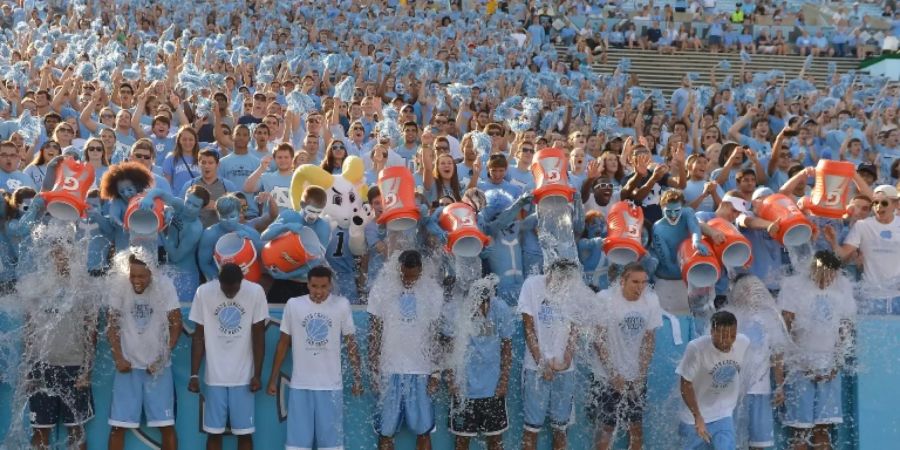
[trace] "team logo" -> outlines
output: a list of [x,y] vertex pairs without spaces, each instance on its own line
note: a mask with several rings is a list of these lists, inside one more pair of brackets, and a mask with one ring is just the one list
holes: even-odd
[[724,360],[715,364],[711,372],[713,383],[713,387],[719,389],[727,387],[736,377],[739,371],[739,367],[736,361],[730,360]]
[[147,304],[139,303],[133,306],[131,310],[131,315],[137,327],[139,334],[142,334],[149,324],[151,318],[154,310],[151,305]]
[[889,230],[884,230],[880,232],[880,237],[885,240],[891,240],[892,238],[892,232]]
[[281,208],[291,208],[290,192],[287,188],[281,187],[274,187],[271,192],[271,194],[275,199],[276,205]]
[[330,318],[320,313],[314,313],[306,316],[301,324],[306,333],[306,341],[308,345],[320,347],[327,345],[329,332],[333,324]]
[[22,183],[18,180],[14,179],[8,179],[6,183],[7,187],[8,188],[10,192],[14,191],[19,188],[22,187]]
[[411,293],[403,293],[400,298],[399,304],[399,308],[401,319],[407,322],[415,321],[417,315],[416,296]]
[[239,334],[242,330],[241,319],[246,310],[240,305],[233,302],[227,302],[218,306],[215,311],[215,314],[218,319],[220,332],[225,335],[232,336]]
[[549,304],[543,303],[540,308],[538,315],[538,321],[546,327],[550,327],[555,318],[555,313],[553,309]]
[[628,338],[634,338],[639,336],[644,331],[645,325],[645,319],[642,314],[633,311],[626,314],[620,322],[619,325],[622,332]]

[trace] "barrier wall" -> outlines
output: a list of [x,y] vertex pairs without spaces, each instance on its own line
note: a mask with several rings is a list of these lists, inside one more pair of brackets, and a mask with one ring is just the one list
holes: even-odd
[[[680,403],[674,370],[686,344],[690,339],[691,319],[670,316],[663,321],[664,325],[657,333],[656,350],[649,374],[648,399],[644,425],[646,449],[670,450],[678,447],[677,420],[675,413]],[[204,449],[205,435],[200,432],[202,397],[187,391],[190,356],[190,336],[184,333],[172,357],[177,399],[176,426],[181,449]],[[105,338],[101,338],[94,372],[93,387],[96,416],[87,426],[88,446],[90,450],[105,449],[109,428],[106,422],[110,404],[111,384],[114,368]],[[292,365],[288,358],[283,367],[280,396],[270,397],[261,391],[256,397],[256,448],[266,450],[283,448],[286,410],[283,396]],[[360,398],[351,397],[348,388],[345,395],[345,417],[346,449],[371,449],[377,446],[371,418],[376,399],[369,390]],[[514,340],[514,362],[508,400],[510,427],[505,436],[506,449],[519,448],[522,431],[521,396],[520,387],[521,359],[525,344],[520,326]],[[586,370],[578,372],[578,388],[576,392],[575,424],[569,429],[569,442],[572,449],[593,449],[594,436],[584,413],[590,379]],[[452,437],[447,430],[447,394],[443,388],[437,397],[436,414],[437,426],[433,438],[434,449],[453,449]],[[268,326],[263,385],[267,384],[275,345],[279,335],[278,324],[282,311],[281,306],[271,306],[271,315],[274,320]],[[0,443],[6,438],[9,423],[15,417],[26,419],[25,411],[11,412],[9,385],[0,385]],[[158,449],[158,434],[152,429],[143,428],[128,434],[126,448],[130,450]],[[359,342],[365,355],[368,318],[364,311],[354,311],[354,320],[358,328]],[[855,449],[852,430],[845,426],[840,431],[841,441],[838,449]],[[404,432],[397,440],[397,449],[414,449],[414,436]],[[868,390],[863,404],[868,407],[860,412],[868,418],[872,418],[869,407],[880,402],[869,396]],[[550,448],[550,433],[542,432],[539,449]],[[230,437],[225,440],[227,449],[235,449],[235,440]],[[878,428],[878,421],[863,420],[865,426]],[[878,406],[878,410],[894,408],[897,402]],[[893,322],[894,332],[900,335],[900,322]],[[6,442],[0,448],[23,448]],[[869,449],[890,447],[865,445],[858,448]],[[900,389],[894,389],[892,399],[900,394]],[[625,448],[625,440],[620,438],[619,448]],[[844,398],[853,399],[851,393],[847,391]],[[844,412],[849,414],[854,408],[847,407]],[[471,448],[484,448],[481,442]],[[184,317],[188,317],[188,308],[184,308]],[[60,430],[57,435],[64,436],[65,431]]]

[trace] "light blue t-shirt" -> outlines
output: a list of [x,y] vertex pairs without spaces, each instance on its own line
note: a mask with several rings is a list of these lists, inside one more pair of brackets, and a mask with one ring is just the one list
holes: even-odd
[[[465,377],[466,385],[462,393],[464,398],[473,399],[494,397],[500,377],[501,365],[501,348],[503,340],[511,340],[514,328],[510,307],[504,302],[496,298],[491,298],[488,312],[486,316],[476,315],[470,318],[471,322],[469,326],[474,330],[468,344],[465,355]],[[448,306],[443,322],[442,332],[445,336],[454,337],[458,330],[456,322],[459,317],[454,306]]]
[[22,172],[17,170],[9,173],[0,170],[0,189],[4,189],[10,194],[20,187],[29,187],[35,189],[37,188],[31,177]]

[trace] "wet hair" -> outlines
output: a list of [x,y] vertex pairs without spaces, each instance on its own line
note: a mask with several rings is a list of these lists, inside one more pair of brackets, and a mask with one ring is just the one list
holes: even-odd
[[623,281],[631,274],[640,272],[647,273],[646,268],[638,262],[632,262],[627,264],[622,268],[620,276]]
[[420,268],[423,266],[421,253],[416,250],[405,250],[399,255],[398,260],[403,268],[411,269],[414,268]]
[[819,250],[814,255],[814,265],[820,265],[832,270],[837,270],[842,267],[842,263],[839,257],[833,252],[829,250]]
[[131,265],[137,265],[145,267],[148,267],[148,264],[140,258],[137,254],[133,253],[130,253],[128,257],[128,263]]
[[240,209],[241,205],[240,201],[238,197],[232,193],[229,193],[217,199],[215,204],[217,212],[220,217],[228,214],[232,212]]
[[547,265],[547,273],[556,272],[563,272],[568,270],[577,269],[578,265],[574,260],[566,258],[562,258],[554,260]]
[[112,200],[118,198],[118,182],[128,179],[134,184],[137,192],[140,193],[147,189],[152,183],[154,179],[151,173],[142,165],[136,162],[123,162],[109,167],[109,169],[102,177],[100,185],[101,198],[105,200]]
[[711,329],[731,327],[737,326],[737,318],[731,312],[725,311],[716,311],[711,317],[710,321],[711,325]]
[[208,190],[204,187],[200,185],[192,185],[187,189],[185,193],[185,197],[192,195],[196,196],[202,200],[202,205],[204,208],[208,205],[211,200],[211,196]]
[[307,277],[308,279],[317,278],[327,278],[331,283],[333,276],[333,271],[329,267],[325,266],[316,266],[309,270]]
[[240,267],[234,263],[226,263],[220,268],[218,276],[220,284],[231,285],[240,283],[243,279],[244,275]]

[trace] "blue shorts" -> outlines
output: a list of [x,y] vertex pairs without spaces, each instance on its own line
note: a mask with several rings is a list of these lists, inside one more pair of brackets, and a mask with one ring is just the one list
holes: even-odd
[[557,430],[565,430],[572,421],[574,413],[575,371],[555,373],[552,380],[547,381],[536,371],[525,369],[523,373],[523,393],[524,427],[527,431],[538,433],[542,428],[549,414],[551,427]]
[[175,399],[174,384],[171,367],[167,367],[154,376],[143,369],[134,369],[126,373],[116,372],[114,376],[111,406],[108,421],[109,425],[122,428],[140,428],[142,410],[146,418],[148,427],[166,427],[175,425]]
[[397,374],[387,375],[383,380],[381,398],[376,410],[375,425],[376,432],[381,436],[390,437],[396,434],[404,423],[415,435],[422,435],[432,432],[435,426],[433,402],[427,391],[429,375]]
[[230,432],[234,435],[246,435],[251,434],[255,431],[254,420],[255,402],[254,395],[250,390],[248,385],[242,386],[207,386],[203,406],[203,431],[210,434],[223,434],[226,430],[226,425],[230,426]]
[[343,390],[311,390],[289,388],[286,446],[286,450],[310,450],[314,447],[323,450],[333,450],[343,448]]
[[840,373],[830,381],[816,382],[799,372],[789,372],[786,379],[785,388],[785,408],[784,425],[794,428],[807,429],[820,425],[838,424],[843,422],[841,399],[841,377]]
[[693,424],[681,423],[679,427],[679,433],[684,444],[682,448],[686,450],[733,450],[737,448],[734,423],[732,416],[715,421],[705,424],[708,432],[712,438],[710,443],[705,442],[697,433]]
[[749,420],[749,447],[760,448],[772,447],[775,445],[774,438],[774,414],[771,394],[749,394],[743,399],[747,409]]

